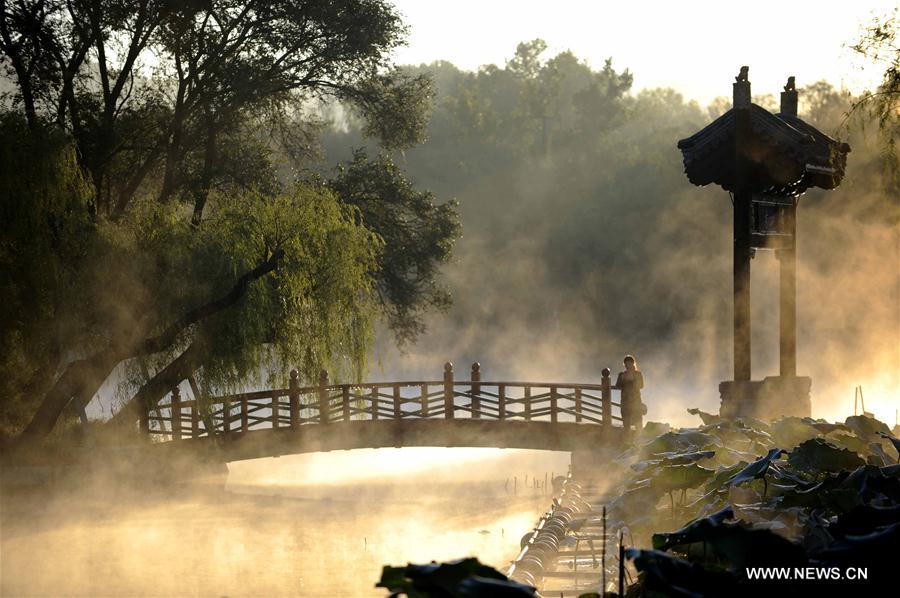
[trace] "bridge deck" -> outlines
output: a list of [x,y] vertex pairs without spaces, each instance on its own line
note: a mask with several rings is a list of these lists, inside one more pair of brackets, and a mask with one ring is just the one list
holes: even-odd
[[600,426],[577,424],[571,422],[555,423],[539,421],[524,422],[516,421],[500,425],[491,421],[471,419],[450,420],[419,420],[397,421],[393,420],[337,422],[325,425],[309,425],[294,429],[262,429],[233,434],[228,437],[203,437],[175,442],[167,442],[158,446],[158,450],[178,452],[187,451],[204,453],[213,450],[219,460],[232,461],[295,454],[364,448],[411,447],[478,447],[511,448],[566,451],[590,450],[619,443],[624,439],[624,429],[620,427],[605,429]]

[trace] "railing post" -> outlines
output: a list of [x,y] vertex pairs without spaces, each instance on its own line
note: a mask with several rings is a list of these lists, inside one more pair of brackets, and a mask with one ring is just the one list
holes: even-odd
[[241,432],[245,433],[249,431],[249,406],[247,398],[242,398],[240,402],[241,412]]
[[524,388],[524,396],[523,400],[524,408],[524,418],[527,422],[531,420],[531,387],[527,385]]
[[223,434],[228,434],[230,431],[231,409],[231,401],[226,397],[223,401],[222,411],[223,425]]
[[194,400],[191,407],[191,437],[195,438],[199,437],[199,415],[198,410],[199,406],[197,397],[195,396]]
[[349,385],[345,384],[342,387],[342,407],[343,421],[350,421],[351,417],[350,408],[350,389]]
[[580,423],[582,420],[582,388],[575,388],[575,405],[574,409],[576,414],[575,419],[576,423]]
[[601,387],[601,399],[602,425],[606,427],[612,427],[612,422],[611,388],[610,381],[610,372],[609,368],[604,368],[602,372]]
[[274,389],[271,396],[271,421],[273,430],[277,430],[280,426],[280,401],[279,396]]
[[420,387],[421,396],[420,401],[421,412],[420,410],[420,416],[423,418],[427,418],[429,414],[428,386],[424,384]]
[[550,388],[550,419],[551,423],[557,423],[557,406],[558,392],[556,386]]
[[295,430],[299,427],[299,413],[300,409],[299,404],[299,372],[295,369],[290,370],[289,389],[290,421],[291,428]]
[[399,384],[394,384],[393,389],[393,403],[394,419],[398,420],[402,419],[402,398]]
[[453,387],[454,383],[453,366],[452,362],[445,362],[444,371],[444,396],[445,418],[448,419],[454,419],[454,394]]
[[150,432],[150,423],[149,418],[150,414],[150,410],[149,406],[146,401],[142,401],[140,405],[141,407],[139,417],[139,429],[140,433],[149,436]]
[[178,386],[174,386],[172,390],[172,395],[170,407],[171,419],[172,439],[175,441],[181,440],[181,431],[182,427],[181,416],[181,404],[180,391]]
[[480,419],[481,416],[480,385],[476,383],[481,381],[480,363],[474,362],[471,367],[471,380],[473,383],[470,388],[472,397],[471,402],[472,415],[470,416],[474,419]]
[[505,395],[506,387],[505,383],[498,385],[498,416],[501,421],[506,419],[506,393]]
[[320,373],[319,382],[319,387],[318,391],[319,395],[319,417],[320,423],[326,424],[329,423],[329,409],[330,411],[328,391],[329,380],[327,371],[323,369]]
[[373,385],[370,391],[371,401],[371,412],[372,420],[377,420],[379,416],[378,411],[378,402],[379,398],[378,395],[379,393],[377,385]]
[[191,415],[192,437],[196,438],[200,436],[199,424],[200,420],[200,409],[202,398],[202,394],[194,376],[188,376],[188,382],[192,392],[193,400]]

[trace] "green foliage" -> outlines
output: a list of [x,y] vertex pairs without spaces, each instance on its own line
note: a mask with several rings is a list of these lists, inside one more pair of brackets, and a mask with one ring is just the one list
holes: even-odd
[[315,379],[320,368],[327,365],[337,377],[360,377],[364,368],[375,305],[372,293],[372,274],[377,272],[382,243],[367,229],[357,224],[355,212],[325,188],[300,185],[274,197],[251,193],[233,198],[219,207],[204,227],[194,233],[183,226],[184,241],[191,249],[182,268],[174,268],[196,280],[206,277],[209,292],[213,297],[225,293],[237,275],[253,268],[260,260],[277,252],[284,252],[273,275],[251,286],[244,298],[231,309],[212,318],[197,332],[206,350],[202,376],[209,383],[237,388],[257,378],[262,365],[284,385],[290,367],[297,367],[306,380]]
[[[860,38],[850,48],[860,55],[875,68],[884,69],[880,84],[876,90],[866,92],[853,103],[850,113],[859,112],[876,122],[883,144],[885,162],[888,170],[887,191],[896,196],[900,191],[900,165],[898,161],[896,144],[900,131],[900,42],[898,38],[897,18],[899,10],[895,8],[893,12],[882,17],[875,16]],[[848,121],[847,126],[855,124]],[[860,124],[864,126],[865,120]]]
[[424,330],[423,315],[430,308],[445,309],[450,305],[450,294],[438,281],[439,266],[448,261],[460,228],[455,202],[437,203],[432,193],[415,188],[388,156],[382,155],[371,161],[363,150],[357,150],[349,163],[343,164],[328,185],[347,204],[356,208],[364,225],[376,232],[384,242],[384,250],[376,276],[378,293],[389,324],[399,340],[410,341]]
[[697,408],[688,408],[687,411],[690,414],[694,415],[698,415],[702,420],[705,425],[713,425],[718,423],[722,421],[721,417],[717,415],[708,413],[701,410]]
[[[214,210],[201,227],[193,227],[178,205],[141,201],[118,222],[96,221],[90,213],[91,187],[82,180],[71,147],[59,133],[30,132],[19,118],[8,116],[3,119],[4,157],[1,174],[6,222],[2,239],[2,316],[4,424],[7,433],[19,429],[70,357],[90,355],[118,339],[158,335],[192,311],[228,296],[241,276],[264,264],[271,264],[271,271],[251,282],[223,309],[184,324],[171,343],[148,355],[124,352],[121,358],[138,357],[144,368],[155,371],[188,346],[200,347],[201,382],[211,389],[237,388],[269,374],[284,383],[289,368],[298,367],[305,379],[314,379],[321,367],[329,366],[337,376],[358,378],[363,370],[376,309],[373,275],[378,271],[384,243],[360,222],[359,211],[343,202],[325,186],[300,184],[276,196],[253,192],[213,198]],[[133,390],[145,380],[134,363],[123,384]]]
[[845,426],[853,430],[856,435],[864,439],[874,439],[883,434],[890,434],[890,430],[887,425],[873,418],[863,415],[857,416],[848,416],[845,421]]
[[[881,432],[878,432],[880,436],[888,440],[893,446],[895,450],[898,454],[898,462],[900,462],[900,439],[896,438],[893,434]],[[879,444],[875,446],[880,446]]]
[[449,304],[449,295],[437,282],[437,268],[447,260],[459,227],[453,203],[438,205],[430,193],[416,189],[386,157],[371,162],[360,156],[328,186],[306,174],[314,168],[321,103],[339,100],[365,119],[365,133],[378,138],[386,149],[404,149],[422,140],[432,97],[431,77],[395,70],[389,57],[407,33],[395,8],[382,0],[350,0],[317,4],[293,0],[262,5],[239,0],[209,3],[28,1],[5,4],[0,12],[0,68],[13,84],[11,114],[3,114],[3,216],[16,224],[4,232],[0,253],[3,270],[3,424],[7,432],[20,429],[36,405],[40,406],[27,434],[45,436],[74,395],[87,402],[111,375],[121,379],[120,394],[151,404],[192,373],[205,391],[231,389],[267,379],[272,384],[296,366],[307,380],[327,366],[336,379],[360,379],[378,311],[405,341],[421,332],[424,310]]
[[[240,0],[181,4],[166,0],[128,1],[113,5],[99,0],[71,3],[58,0],[28,0],[3,7],[0,46],[4,73],[17,85],[12,100],[23,107],[30,126],[43,117],[72,132],[82,162],[98,192],[96,210],[118,218],[139,195],[155,194],[165,201],[176,196],[193,203],[200,214],[211,186],[252,188],[265,180],[268,168],[254,169],[263,148],[248,142],[247,132],[273,116],[288,115],[304,129],[314,128],[316,101],[339,99],[356,108],[367,119],[366,132],[380,137],[389,148],[407,147],[421,139],[430,100],[430,84],[428,76],[409,78],[393,69],[389,55],[403,42],[406,31],[395,8],[382,0],[352,0],[313,4],[300,0],[261,4]],[[231,152],[236,143],[250,154]],[[141,61],[152,54],[152,69]]]
[[149,330],[159,332],[188,306],[202,305],[210,299],[226,295],[241,275],[270,260],[278,263],[271,274],[252,284],[234,305],[185,330],[175,352],[193,342],[202,346],[202,380],[218,390],[238,388],[259,379],[267,371],[284,385],[289,369],[296,366],[307,380],[315,379],[320,368],[329,366],[336,375],[359,377],[364,366],[374,312],[371,275],[376,271],[382,245],[375,235],[357,223],[355,212],[324,187],[300,184],[273,197],[253,192],[215,199],[215,210],[199,229],[179,217],[177,207],[149,203],[131,211],[126,219],[115,226],[116,232],[134,231],[128,240],[136,254],[149,261],[132,274],[148,296],[145,302],[156,320]]
[[666,550],[671,547],[695,543],[709,537],[711,531],[716,529],[725,519],[734,519],[734,510],[730,505],[710,516],[697,519],[675,532],[667,533],[653,534],[652,539],[653,550]]
[[658,468],[650,479],[651,486],[663,492],[671,492],[677,490],[681,490],[698,487],[716,472],[693,463],[683,465],[669,465]]
[[[831,567],[864,566],[872,570],[889,570],[900,527],[900,466],[872,466],[864,463],[874,455],[869,447],[882,448],[882,444],[865,444],[882,424],[876,421],[850,422],[866,425],[848,426],[785,417],[757,430],[746,422],[725,421],[703,427],[702,437],[694,430],[671,431],[647,443],[644,448],[683,446],[681,458],[694,466],[699,452],[687,452],[699,443],[710,444],[709,436],[722,445],[709,460],[719,461],[726,447],[757,443],[768,453],[751,463],[722,464],[702,485],[684,488],[688,498],[670,512],[662,500],[665,488],[654,488],[653,479],[665,479],[678,454],[645,458],[645,451],[629,451],[616,460],[620,466],[630,465],[620,485],[610,491],[619,496],[608,505],[608,516],[613,525],[627,525],[635,547],[625,553],[641,574],[627,595],[718,595],[726,591],[739,595],[759,592],[759,582],[747,579],[746,567]],[[788,452],[771,446],[775,439],[800,435],[805,429],[807,436]],[[768,492],[756,492],[751,483],[768,479]],[[837,446],[836,436],[853,438]],[[861,447],[862,452],[847,448],[850,444]]]
[[751,463],[732,477],[729,482],[730,486],[734,486],[757,479],[763,479],[773,461],[779,458],[785,451],[777,448],[773,448],[764,456]]
[[689,597],[726,594],[734,591],[734,579],[725,573],[655,550],[627,549],[626,555],[645,576],[642,581],[642,590],[664,596],[672,596]]
[[410,564],[404,567],[384,566],[381,579],[375,586],[389,589],[392,597],[403,595],[413,598],[522,598],[536,596],[535,588],[507,580],[505,576],[489,566],[482,564],[475,558],[465,558],[460,560],[424,565]]
[[848,449],[841,449],[821,438],[813,438],[802,443],[791,451],[788,461],[797,471],[821,471],[834,472],[842,470],[851,470],[864,465],[864,461],[859,457],[857,453]]
[[3,113],[0,117],[0,219],[4,223],[0,233],[0,434],[7,434],[28,415],[33,403],[32,393],[41,393],[46,379],[52,377],[63,355],[65,339],[80,334],[83,320],[96,316],[90,297],[86,296],[79,272],[89,262],[101,243],[100,233],[90,218],[89,205],[92,196],[77,164],[73,148],[62,134],[51,130],[29,131],[23,118]]
[[431,76],[424,74],[410,75],[399,70],[395,70],[389,73],[371,78],[362,83],[360,93],[356,94],[358,110],[367,122],[364,131],[367,136],[378,138],[384,148],[389,150],[409,148],[425,140],[427,117],[431,107],[434,93]]

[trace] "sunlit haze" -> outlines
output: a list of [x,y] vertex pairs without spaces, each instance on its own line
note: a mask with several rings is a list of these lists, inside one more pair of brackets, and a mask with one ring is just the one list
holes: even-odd
[[636,596],[681,587],[685,595],[803,595],[846,588],[865,597],[890,583],[900,532],[900,105],[900,0],[814,1],[387,0],[216,2],[18,0],[0,3],[0,571],[0,596],[285,596],[375,598],[390,596]]
[[884,68],[863,69],[848,47],[874,15],[884,16],[897,5],[890,0],[869,0],[857,2],[779,2],[772,0],[743,3],[715,1],[613,3],[565,0],[549,3],[532,0],[487,2],[470,0],[447,3],[394,0],[410,28],[409,44],[396,53],[398,63],[415,64],[446,60],[471,71],[485,64],[505,64],[519,42],[542,37],[548,44],[548,55],[569,49],[595,67],[611,56],[617,69],[629,68],[634,75],[634,88],[671,87],[702,103],[730,93],[729,81],[741,65],[750,65],[754,92],[776,93],[789,75],[795,75],[800,85],[826,79],[855,93],[878,82]]

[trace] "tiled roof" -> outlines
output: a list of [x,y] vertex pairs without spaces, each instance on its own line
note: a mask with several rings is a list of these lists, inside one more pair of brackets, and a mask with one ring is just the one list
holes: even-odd
[[[836,141],[795,116],[771,113],[758,105],[750,104],[750,133],[744,149],[750,165],[748,181],[753,192],[771,195],[792,196],[800,195],[811,187],[833,189],[839,185],[844,174],[846,155],[851,150],[847,144]],[[735,157],[734,142],[735,112],[733,108],[692,136],[678,142],[678,148],[682,150],[686,174],[692,183],[699,186],[715,183],[730,191],[735,191]]]

